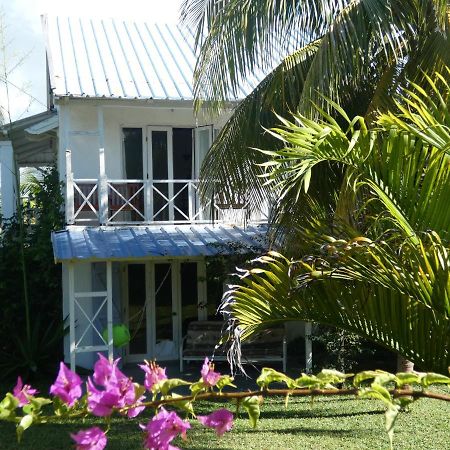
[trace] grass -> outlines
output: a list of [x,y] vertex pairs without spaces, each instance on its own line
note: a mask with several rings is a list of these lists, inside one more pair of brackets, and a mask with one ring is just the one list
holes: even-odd
[[[217,438],[212,430],[203,428],[195,420],[191,421],[193,427],[188,433],[188,440],[184,443],[180,438],[173,443],[184,449],[201,450],[268,449],[294,449],[372,449],[377,450],[389,448],[388,439],[384,429],[384,411],[381,403],[374,400],[358,400],[351,398],[330,399],[316,398],[312,407],[309,399],[297,398],[291,400],[286,410],[284,406],[284,399],[267,399],[262,407],[261,419],[256,430],[251,429],[246,415],[241,412],[236,420],[233,430],[221,438]],[[394,449],[435,450],[443,450],[450,449],[450,403],[428,399],[421,399],[414,403],[408,412],[401,413],[397,422],[394,440]],[[22,443],[18,445],[15,439],[15,429],[13,424],[0,422],[0,450],[17,449],[27,450],[44,449],[54,450],[71,448],[72,444],[69,433],[93,425],[104,426],[104,421],[90,418],[83,423],[66,420],[59,424],[36,425],[25,432]],[[107,449],[118,449],[125,450],[142,448],[142,436],[137,425],[146,421],[151,416],[147,413],[137,419],[130,420],[113,418]],[[197,414],[206,414],[220,405],[203,402],[196,405]]]

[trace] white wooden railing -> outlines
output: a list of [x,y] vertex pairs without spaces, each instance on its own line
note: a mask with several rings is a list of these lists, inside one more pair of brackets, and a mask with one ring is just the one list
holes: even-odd
[[[234,199],[226,201],[218,194],[206,202],[200,200],[198,192],[199,180],[193,179],[169,179],[153,180],[131,179],[109,179],[101,173],[98,179],[73,179],[69,152],[66,163],[67,176],[66,181],[66,219],[68,224],[95,224],[108,225],[141,224],[173,224],[227,222],[238,223],[244,225],[249,218],[248,209],[244,199],[238,196]],[[253,221],[267,222],[267,215],[262,212]]]

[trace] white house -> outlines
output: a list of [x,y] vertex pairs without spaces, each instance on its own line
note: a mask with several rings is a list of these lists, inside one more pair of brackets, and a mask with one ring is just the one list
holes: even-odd
[[207,290],[205,256],[234,251],[228,245],[263,250],[267,207],[250,216],[243,198],[228,205],[219,194],[202,202],[197,193],[200,165],[222,122],[194,116],[191,78],[195,64],[194,37],[190,32],[175,25],[159,25],[118,20],[61,19],[43,17],[43,24],[46,38],[50,101],[58,111],[58,167],[66,188],[66,228],[52,235],[55,259],[63,265],[64,316],[69,315],[70,331],[65,352],[72,365],[91,367],[97,351],[113,353],[112,326],[123,323],[129,327],[131,339],[122,356],[126,362],[151,358],[167,360],[178,358],[178,347],[188,322],[214,315],[218,299],[212,299]]
[[[55,261],[63,266],[63,314],[69,318],[70,332],[65,341],[65,358],[73,366],[92,367],[97,351],[106,351],[111,356],[119,351],[125,362],[155,358],[161,360],[177,359],[179,346],[188,322],[214,316],[221,294],[214,296],[207,278],[205,258],[213,255],[252,250],[263,252],[266,248],[265,233],[267,229],[268,205],[262,205],[260,211],[247,211],[244,197],[226,201],[218,191],[214,198],[201,200],[197,192],[200,165],[216,134],[226,119],[226,115],[214,120],[194,115],[192,77],[196,59],[193,33],[176,25],[162,25],[120,20],[53,18],[42,18],[46,42],[48,75],[49,112],[30,118],[20,129],[20,139],[34,142],[27,154],[30,158],[37,151],[36,142],[52,143],[42,163],[48,162],[50,156],[55,155],[61,179],[66,185],[66,228],[52,234]],[[125,323],[132,337],[127,346],[119,350],[113,347],[113,326]],[[242,89],[242,96],[251,86]]]

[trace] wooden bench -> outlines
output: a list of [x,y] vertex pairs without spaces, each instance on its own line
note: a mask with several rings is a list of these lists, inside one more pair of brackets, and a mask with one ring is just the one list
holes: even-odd
[[[217,321],[194,321],[189,323],[186,336],[183,339],[180,348],[180,371],[183,372],[184,362],[197,361],[202,361],[207,357],[213,357],[214,361],[225,361],[228,359],[223,344],[216,348],[222,337],[222,332],[225,330],[223,322]],[[276,361],[282,362],[284,372],[286,372],[287,350],[287,344],[284,326],[280,326],[263,330],[242,343],[242,361],[251,363],[270,362]]]

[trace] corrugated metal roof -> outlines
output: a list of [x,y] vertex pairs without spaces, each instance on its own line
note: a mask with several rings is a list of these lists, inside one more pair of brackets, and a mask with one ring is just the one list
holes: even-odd
[[123,228],[113,227],[74,227],[52,233],[52,239],[55,262],[82,260],[86,261],[99,260],[123,260],[144,259],[154,257],[182,257],[211,256],[219,254],[245,253],[251,251],[264,251],[268,248],[266,234],[268,229],[266,225],[242,227],[233,226],[191,225],[169,225],[162,227],[157,226],[149,227],[127,227]]
[[[193,72],[197,58],[194,49],[194,37],[191,31],[176,24],[153,24],[128,20],[108,19],[65,18],[44,16],[43,21],[49,66],[51,88],[56,96],[185,100],[191,100],[193,96],[192,84]],[[258,77],[241,89],[242,99],[257,84]]]
[[18,120],[9,125],[3,125],[0,129],[8,132],[13,144],[15,157],[19,166],[36,166],[49,165],[53,164],[56,158],[57,140],[55,129],[58,125],[58,117],[56,111],[44,111],[44,112]]

